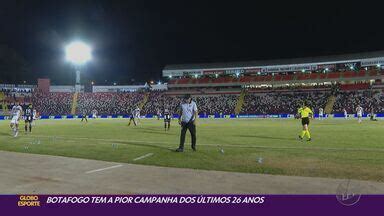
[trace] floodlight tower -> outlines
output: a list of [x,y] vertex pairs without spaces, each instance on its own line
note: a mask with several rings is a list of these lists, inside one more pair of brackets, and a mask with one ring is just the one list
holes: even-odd
[[65,47],[66,59],[67,61],[71,62],[74,66],[76,70],[76,79],[75,90],[76,92],[80,92],[81,88],[80,77],[80,70],[81,66],[85,65],[86,63],[92,59],[91,49],[89,46],[82,42],[78,41],[71,43]]

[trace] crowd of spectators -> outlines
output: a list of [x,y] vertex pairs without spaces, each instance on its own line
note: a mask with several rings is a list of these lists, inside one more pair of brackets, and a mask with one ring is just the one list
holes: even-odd
[[32,89],[20,88],[1,88],[0,90],[1,96],[5,97],[4,100],[10,103],[17,101],[24,103],[29,103],[31,102],[32,92],[33,92]]
[[248,114],[281,114],[279,113],[293,114],[297,113],[298,108],[302,106],[303,102],[306,102],[308,106],[316,112],[317,112],[319,108],[324,108],[331,93],[325,92],[277,92],[275,93],[253,94],[247,94],[245,97],[244,104],[241,113]]
[[85,113],[88,114],[92,113],[93,110],[97,110],[99,115],[118,115],[131,114],[132,110],[138,107],[143,100],[144,96],[144,93],[136,92],[130,93],[80,93],[78,97],[77,108],[76,113],[81,114]]
[[32,97],[32,102],[34,106],[34,107],[40,114],[45,115],[63,115],[70,114],[72,102],[73,94],[71,93],[46,93],[38,91],[35,91]]
[[343,113],[343,108],[349,113],[356,113],[356,109],[359,104],[365,113],[370,113],[372,109],[376,113],[384,113],[384,96],[380,91],[366,90],[363,91],[353,91],[339,92],[337,99],[333,107],[334,113]]
[[[200,96],[192,96],[193,100],[198,104],[198,110],[199,114],[211,115],[216,114],[229,114],[233,113],[238,99],[238,95],[214,95],[210,96],[204,95],[205,96],[198,95]],[[172,113],[176,113],[178,108],[182,101],[182,97],[178,96],[170,96],[163,93],[158,92],[156,93],[151,93],[148,99],[148,101],[143,108],[143,113],[150,114],[156,114],[158,111],[163,112],[166,108]]]

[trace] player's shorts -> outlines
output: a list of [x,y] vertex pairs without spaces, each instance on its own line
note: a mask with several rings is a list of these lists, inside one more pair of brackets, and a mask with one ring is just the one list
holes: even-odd
[[361,118],[363,116],[361,115],[363,114],[359,113],[358,112],[357,117]]
[[97,118],[97,115],[92,115],[92,118]]
[[11,122],[11,124],[18,124],[19,122],[19,117],[17,116],[13,116]]
[[303,118],[302,119],[302,125],[309,125],[309,117],[305,117]]
[[25,123],[32,123],[33,121],[33,117],[31,116],[26,116],[25,119]]
[[165,115],[164,118],[164,122],[170,122],[171,120],[170,115]]

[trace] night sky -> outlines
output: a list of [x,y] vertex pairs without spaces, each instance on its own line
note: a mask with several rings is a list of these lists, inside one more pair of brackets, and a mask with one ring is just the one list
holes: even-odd
[[79,39],[90,44],[93,48],[93,60],[83,69],[82,79],[88,82],[92,80],[99,84],[110,84],[114,82],[121,84],[134,84],[161,78],[161,71],[166,64],[176,64],[237,61],[289,58],[384,50],[384,32],[382,23],[383,17],[380,7],[364,6],[364,2],[354,3],[327,4],[323,1],[317,4],[309,0],[307,4],[290,2],[280,3],[272,1],[268,4],[261,1],[168,1],[164,0],[152,1],[113,1],[79,0],[43,1],[33,0],[21,1],[1,1],[0,12],[0,83],[36,83],[37,77],[48,77],[56,84],[74,84],[74,74],[72,66],[64,60],[64,45],[73,40]]

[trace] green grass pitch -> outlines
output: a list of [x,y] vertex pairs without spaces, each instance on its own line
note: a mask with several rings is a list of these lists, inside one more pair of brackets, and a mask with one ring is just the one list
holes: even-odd
[[[174,119],[169,132],[164,131],[162,120],[150,119],[142,119],[140,124],[136,127],[127,125],[128,119],[90,119],[88,123],[81,123],[79,119],[73,120],[38,120],[32,134],[24,134],[24,125],[22,121],[19,137],[13,139],[9,125],[9,121],[0,121],[0,150],[81,158],[161,166],[199,169],[301,176],[310,176],[370,180],[384,182],[384,121],[372,122],[366,119],[359,125],[355,119],[346,120],[340,119],[313,120],[310,125],[311,133],[313,140],[309,142],[298,140],[298,135],[301,130],[300,120],[290,119],[199,119],[197,125],[197,152],[193,152],[190,148],[190,137],[187,133],[185,152],[179,154],[170,150],[178,148],[180,128]],[[136,159],[149,153],[153,155],[140,159]]]

